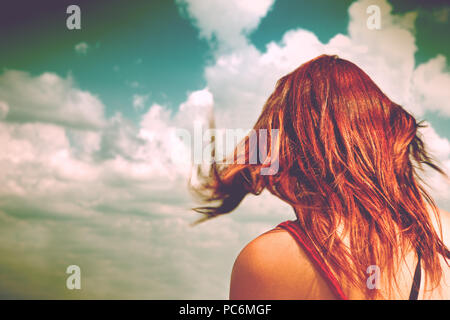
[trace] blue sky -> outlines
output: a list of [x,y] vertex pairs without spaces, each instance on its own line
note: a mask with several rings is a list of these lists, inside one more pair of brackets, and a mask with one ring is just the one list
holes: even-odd
[[[337,54],[356,63],[369,74],[388,96],[422,119],[428,120],[431,126],[423,131],[424,138],[445,169],[450,171],[450,84],[448,30],[449,7],[438,2],[404,1],[309,1],[265,0],[244,2],[187,0],[171,1],[78,1],[82,14],[82,30],[68,31],[65,25],[66,7],[73,1],[16,1],[0,8],[0,144],[3,149],[0,153],[0,267],[0,297],[37,298],[150,298],[167,299],[226,298],[231,267],[240,249],[255,236],[294,216],[289,207],[268,194],[249,198],[232,214],[193,228],[188,226],[196,217],[189,209],[194,203],[185,186],[190,168],[189,147],[177,139],[176,128],[192,129],[194,121],[205,121],[210,112],[214,113],[218,127],[249,129],[255,121],[276,80],[302,63],[322,53]],[[430,175],[431,186],[440,206],[450,211],[449,186],[436,176]],[[78,264],[82,271],[82,290],[73,292],[65,288],[65,268],[71,264]],[[368,30],[366,8],[374,2],[381,8],[382,29]]]

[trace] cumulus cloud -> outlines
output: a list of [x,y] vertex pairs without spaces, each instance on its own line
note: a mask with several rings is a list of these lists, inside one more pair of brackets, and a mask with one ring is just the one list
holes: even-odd
[[100,128],[104,123],[104,106],[98,98],[90,93],[76,88],[71,77],[62,78],[53,73],[44,73],[35,77],[26,72],[13,70],[9,70],[0,75],[0,96],[2,115],[6,117],[6,122],[39,122],[59,124],[75,128]]
[[254,0],[242,1],[236,0],[224,1],[216,0],[212,1],[208,0],[176,0],[182,13],[191,17],[199,29],[200,36],[210,40],[216,40],[217,49],[234,49],[248,43],[247,35],[257,27],[260,21],[272,7],[274,0]]
[[189,94],[187,100],[181,104],[178,111],[176,115],[176,124],[183,128],[187,128],[192,129],[192,127],[195,122],[200,123],[207,127],[209,119],[212,115],[214,103],[214,98],[209,89],[210,88],[205,88],[205,89],[192,92]]
[[414,93],[415,102],[425,110],[436,111],[446,117],[450,117],[450,89],[450,74],[446,59],[443,55],[437,55],[436,57],[418,66],[414,71],[412,79],[413,95]]
[[[78,89],[71,78],[63,78],[51,73],[34,76],[20,71],[6,71],[0,78],[0,207],[0,297],[202,299],[227,297],[229,277],[234,259],[244,244],[284,219],[295,218],[290,207],[266,192],[257,197],[249,196],[233,214],[190,229],[189,223],[198,218],[188,211],[194,204],[185,186],[190,172],[192,145],[179,138],[179,128],[193,132],[195,122],[206,128],[213,111],[219,128],[251,129],[277,79],[302,63],[322,53],[337,54],[356,63],[372,77],[388,95],[419,116],[428,110],[441,112],[447,118],[449,109],[446,88],[449,76],[444,59],[440,56],[416,67],[414,59],[416,48],[414,36],[415,12],[400,16],[392,14],[392,7],[385,1],[357,1],[350,5],[348,34],[339,34],[323,44],[314,33],[303,29],[288,30],[280,42],[270,42],[262,53],[250,43],[247,36],[271,8],[273,1],[211,1],[179,0],[179,4],[193,20],[201,36],[216,43],[213,63],[205,68],[206,88],[188,93],[185,101],[174,112],[156,102],[145,108],[146,99],[134,100],[134,105],[144,111],[137,124],[117,113],[105,119],[102,102],[92,94]],[[450,171],[450,142],[436,133],[431,127],[423,130],[425,140],[434,154]],[[83,291],[75,292],[64,291],[65,269],[70,263],[79,265],[82,271]],[[379,4],[382,15],[382,29],[374,31],[366,28],[366,9],[371,4]],[[439,197],[445,201],[449,187],[439,179],[431,183],[440,190]]]

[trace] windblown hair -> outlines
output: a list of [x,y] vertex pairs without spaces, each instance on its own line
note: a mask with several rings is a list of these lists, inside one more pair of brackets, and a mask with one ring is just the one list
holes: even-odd
[[[193,209],[205,215],[205,219],[228,213],[235,209],[247,194],[257,195],[266,189],[293,207],[300,225],[343,285],[358,287],[367,298],[376,298],[380,290],[369,290],[366,285],[368,265],[377,265],[387,277],[390,288],[396,283],[396,267],[404,257],[407,248],[416,250],[422,257],[422,265],[430,282],[436,286],[443,277],[438,255],[449,256],[449,251],[442,241],[442,231],[439,223],[440,236],[433,227],[429,209],[439,218],[439,213],[434,201],[427,193],[418,174],[427,165],[445,175],[428,154],[418,131],[424,125],[384,94],[365,72],[354,64],[337,56],[321,55],[279,79],[273,93],[268,98],[253,130],[267,129],[267,144],[250,144],[250,133],[240,142],[246,147],[234,149],[234,158],[247,160],[223,164],[213,162],[207,175],[200,175],[200,184],[192,188],[206,205]],[[265,176],[260,172],[272,161],[277,161],[279,168],[275,174]],[[251,157],[260,153],[260,148],[267,148],[266,158],[255,164],[250,163]],[[342,234],[349,235],[349,248],[342,241]],[[278,137],[271,137],[271,129],[278,129]]]

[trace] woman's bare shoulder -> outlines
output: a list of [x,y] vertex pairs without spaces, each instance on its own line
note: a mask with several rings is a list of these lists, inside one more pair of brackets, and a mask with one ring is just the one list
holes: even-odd
[[307,256],[288,232],[283,229],[276,228],[259,236],[246,245],[239,254],[234,264],[230,284],[230,299],[334,299],[333,295],[326,283],[320,276]]

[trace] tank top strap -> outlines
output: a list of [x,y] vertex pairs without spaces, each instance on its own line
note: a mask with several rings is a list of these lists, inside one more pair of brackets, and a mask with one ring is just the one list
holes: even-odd
[[296,221],[289,220],[281,223],[276,227],[284,229],[292,236],[314,264],[322,276],[329,286],[331,290],[336,297],[341,300],[348,300],[348,298],[343,291],[338,282],[336,278],[317,251],[314,246],[309,239],[305,234],[300,226]]

